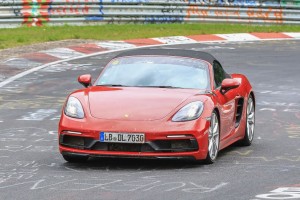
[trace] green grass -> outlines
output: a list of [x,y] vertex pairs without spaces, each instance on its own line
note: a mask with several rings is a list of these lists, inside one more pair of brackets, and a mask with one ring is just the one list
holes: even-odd
[[295,25],[291,26],[283,25],[266,26],[258,25],[223,24],[208,24],[152,24],[142,25],[144,24],[136,25],[132,24],[122,25],[110,25],[88,26],[63,26],[25,27],[10,29],[0,29],[0,49],[2,49],[37,43],[70,39],[84,39],[107,40],[119,40],[130,39],[145,38],[169,36],[187,35],[208,34],[235,33],[266,32],[300,32],[300,26]]

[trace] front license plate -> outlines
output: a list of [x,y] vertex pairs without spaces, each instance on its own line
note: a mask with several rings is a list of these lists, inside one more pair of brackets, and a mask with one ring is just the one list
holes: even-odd
[[104,132],[100,132],[100,142],[104,142],[121,143],[145,143],[145,134],[143,133],[122,133]]

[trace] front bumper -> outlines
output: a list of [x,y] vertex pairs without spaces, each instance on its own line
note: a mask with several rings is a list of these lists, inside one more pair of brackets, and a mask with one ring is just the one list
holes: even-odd
[[[184,158],[205,159],[207,155],[208,135],[209,122],[205,119],[199,118],[197,121],[183,122],[139,121],[141,122],[125,121],[115,121],[115,122],[96,119],[86,121],[84,120],[76,120],[63,116],[59,125],[59,149],[62,154],[71,154],[84,155],[96,157],[125,157],[148,158]],[[106,143],[100,142],[99,137],[100,131],[138,133],[145,133],[146,139],[145,144]],[[177,136],[179,135],[183,135],[186,137],[168,137],[171,136]],[[78,134],[71,134],[74,132]]]

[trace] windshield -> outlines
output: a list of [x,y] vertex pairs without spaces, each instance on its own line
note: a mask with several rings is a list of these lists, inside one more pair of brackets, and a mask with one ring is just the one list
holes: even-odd
[[165,56],[135,56],[133,57],[122,57],[113,59],[107,66],[96,83],[96,85],[139,87],[164,87],[204,89],[209,89],[209,79],[208,66],[206,62],[196,59],[179,57]]

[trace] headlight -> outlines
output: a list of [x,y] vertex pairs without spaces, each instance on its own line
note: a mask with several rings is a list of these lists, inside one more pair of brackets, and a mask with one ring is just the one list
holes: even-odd
[[77,118],[81,119],[84,118],[84,112],[82,106],[80,102],[77,98],[71,96],[68,100],[64,110],[65,114],[70,117]]
[[202,114],[203,110],[203,102],[199,101],[195,101],[197,102],[192,102],[188,104],[183,107],[173,116],[172,121],[177,122],[188,121],[196,119]]

